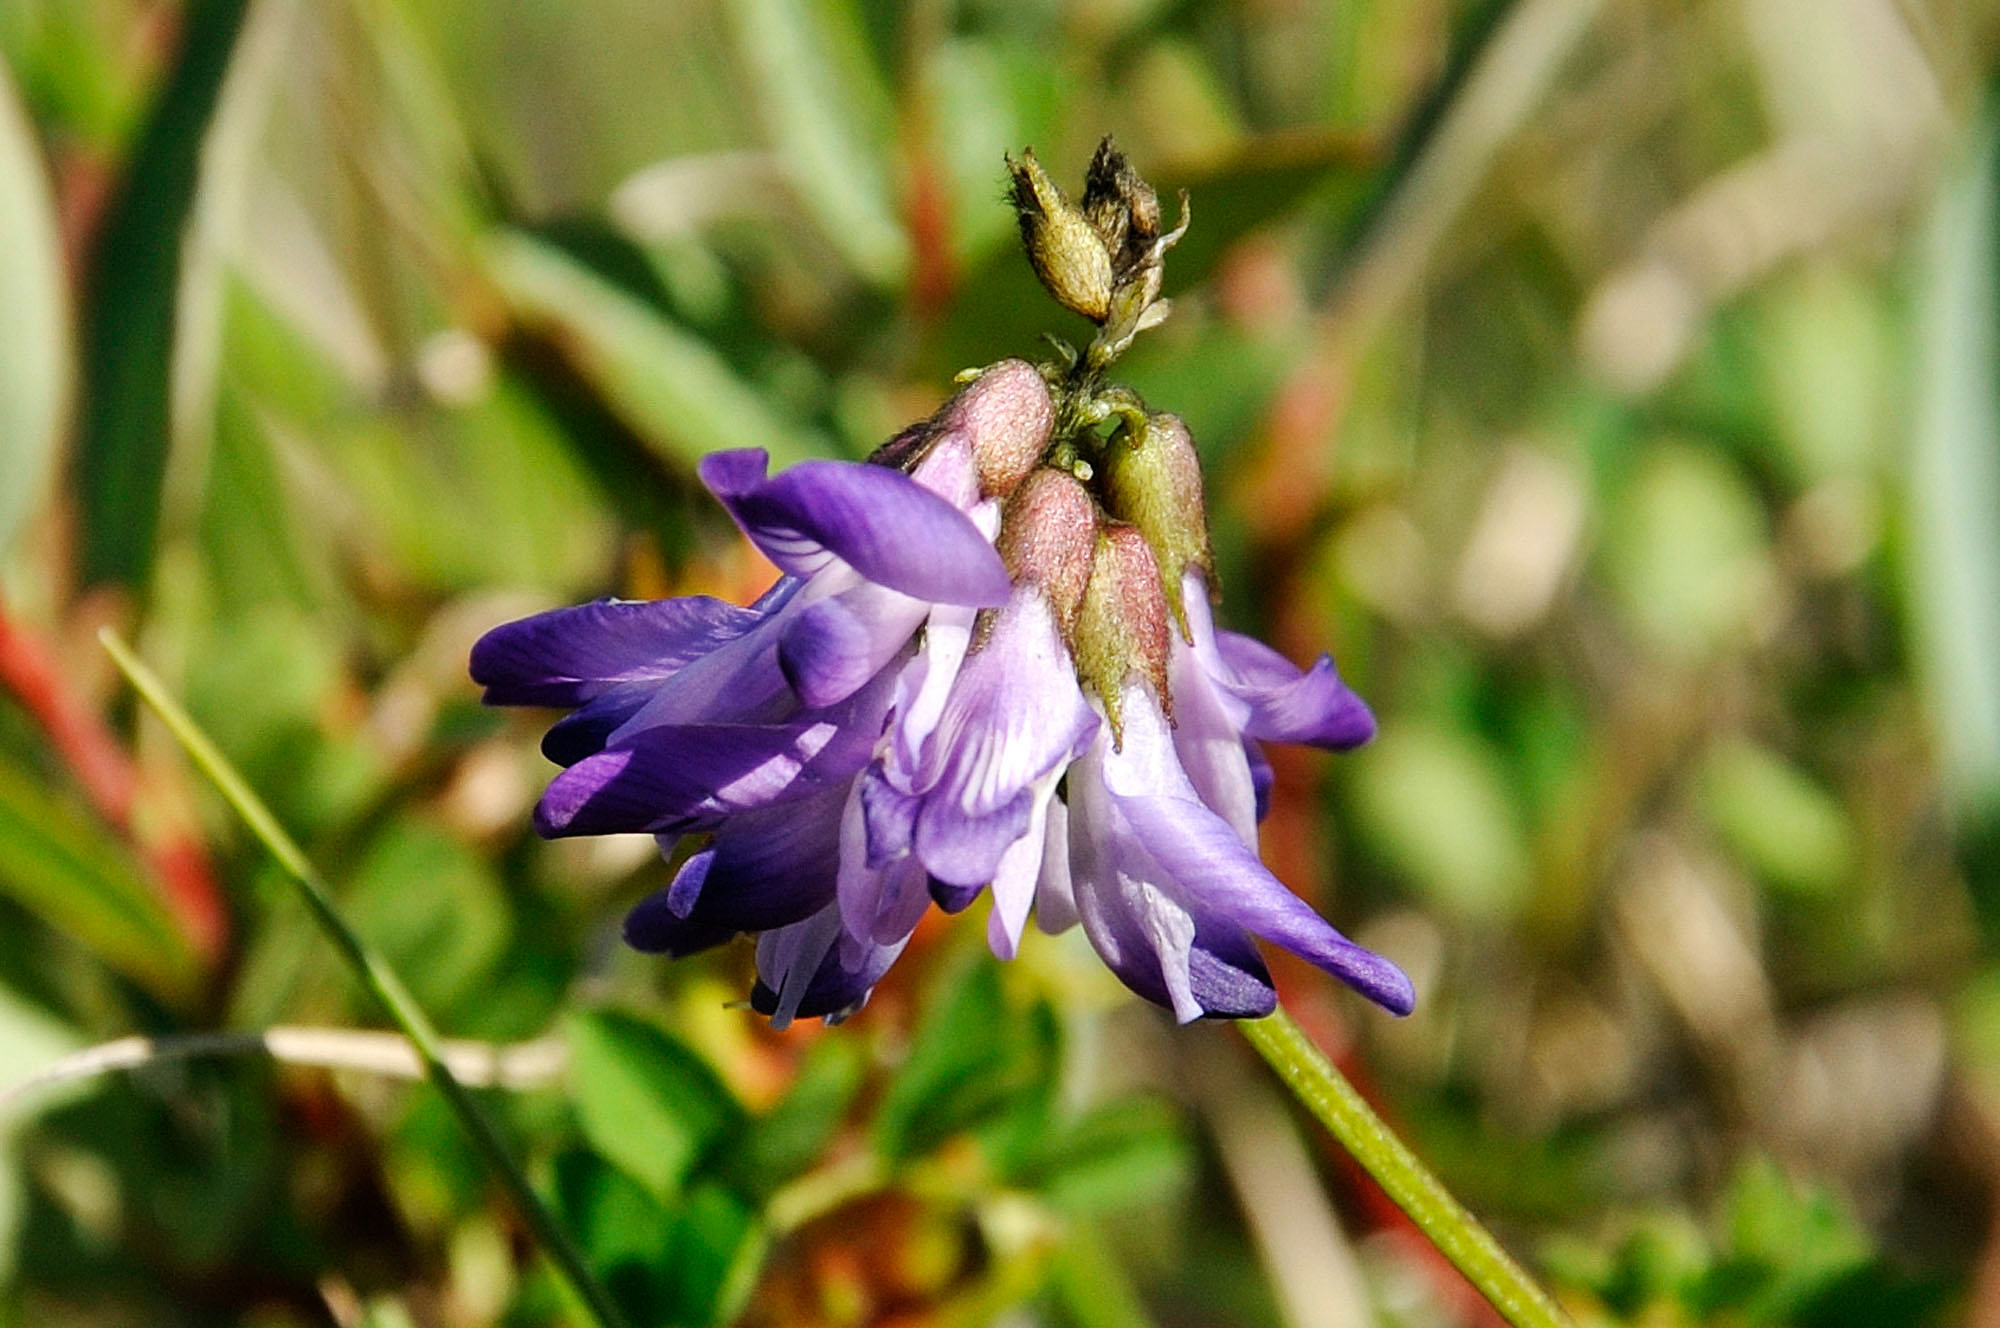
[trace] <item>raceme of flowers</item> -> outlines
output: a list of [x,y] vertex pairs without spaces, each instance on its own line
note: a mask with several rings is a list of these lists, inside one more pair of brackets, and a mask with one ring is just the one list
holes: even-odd
[[1263,867],[1255,839],[1272,778],[1263,743],[1350,748],[1373,736],[1373,719],[1324,655],[1305,671],[1253,639],[1216,628],[1200,469],[1184,425],[1110,395],[1123,421],[1108,440],[1074,426],[1077,399],[1055,371],[1008,360],[976,374],[935,416],[886,444],[868,463],[808,460],[773,476],[757,448],[711,454],[700,478],[783,575],[747,608],[706,597],[588,603],[503,624],[476,644],[470,666],[489,703],[568,708],[542,748],[561,767],[534,814],[545,837],[646,831],[670,854],[683,836],[702,837],[668,885],[630,912],[624,935],[639,950],[681,956],[756,934],[754,1006],[780,1028],[799,1016],[837,1021],[861,1007],[932,905],[957,914],[990,889],[989,946],[1010,959],[1029,921],[1053,933],[1079,923],[1102,960],[1133,990],[1185,1020],[1269,1014],[1276,998],[1256,937],[1298,954],[1397,1014],[1413,1008],[1414,990],[1394,964],[1344,938]]

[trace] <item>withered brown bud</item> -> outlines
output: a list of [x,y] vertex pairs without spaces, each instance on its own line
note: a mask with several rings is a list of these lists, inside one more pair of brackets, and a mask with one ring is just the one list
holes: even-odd
[[1206,517],[1200,461],[1188,430],[1178,415],[1151,414],[1140,429],[1124,428],[1114,436],[1103,452],[1103,489],[1111,516],[1132,524],[1143,535],[1155,559],[1164,595],[1183,638],[1190,639],[1183,597],[1183,581],[1188,567],[1198,567],[1213,586],[1213,560]]
[[1160,215],[1157,195],[1108,136],[1100,142],[1087,171],[1082,210],[1103,239],[1112,259],[1114,284],[1145,262],[1160,234]]
[[1112,256],[1100,232],[1050,178],[1028,148],[1019,159],[1007,157],[1012,197],[1028,259],[1041,282],[1061,305],[1100,324],[1110,313],[1114,282]]
[[1034,471],[1020,484],[1006,504],[996,548],[1014,582],[1039,585],[1047,595],[1066,639],[1073,639],[1096,552],[1098,516],[1096,503],[1069,471],[1045,468]]
[[873,453],[869,461],[913,472],[941,447],[963,447],[980,494],[1004,497],[1036,464],[1048,445],[1055,409],[1045,380],[1037,369],[1023,360],[1003,360],[979,372],[928,420],[905,430]]
[[1151,685],[1163,709],[1171,716],[1171,697],[1166,678],[1170,632],[1160,576],[1147,542],[1134,526],[1110,522],[1099,531],[1091,570],[1076,628],[1074,651],[1080,680],[1098,695],[1112,728],[1114,742],[1122,743],[1122,687],[1134,669]]

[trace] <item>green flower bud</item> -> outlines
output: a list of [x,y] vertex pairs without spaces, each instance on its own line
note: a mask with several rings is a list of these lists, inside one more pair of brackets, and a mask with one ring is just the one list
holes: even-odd
[[1171,698],[1166,675],[1169,646],[1169,628],[1159,572],[1145,539],[1134,526],[1112,522],[1099,530],[1090,576],[1076,625],[1074,651],[1080,681],[1096,693],[1111,724],[1114,742],[1122,745],[1121,695],[1124,682],[1135,669],[1150,685],[1171,719]]
[[1213,556],[1207,527],[1200,460],[1185,424],[1175,414],[1150,414],[1142,428],[1122,427],[1104,449],[1102,487],[1110,515],[1137,528],[1151,550],[1166,601],[1184,638],[1191,640],[1183,599],[1183,580],[1188,567],[1200,568],[1211,587],[1214,583]]
[[1100,232],[1047,175],[1030,149],[1024,149],[1021,159],[1006,158],[1012,184],[1011,192],[1028,258],[1040,281],[1057,301],[1069,309],[1101,325],[1110,312],[1114,282],[1112,256]]

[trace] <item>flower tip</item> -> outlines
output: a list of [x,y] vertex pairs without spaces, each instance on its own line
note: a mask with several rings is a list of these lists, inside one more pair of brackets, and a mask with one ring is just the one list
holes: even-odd
[[769,458],[766,449],[755,447],[712,452],[702,458],[697,467],[698,478],[716,497],[724,499],[747,493],[763,483],[768,473]]

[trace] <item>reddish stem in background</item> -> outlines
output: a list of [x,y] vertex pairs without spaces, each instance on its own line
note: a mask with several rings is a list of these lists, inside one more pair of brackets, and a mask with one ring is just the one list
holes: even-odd
[[133,759],[99,715],[79,701],[53,648],[14,621],[0,602],[0,688],[13,695],[44,732],[53,751],[73,773],[94,809],[105,821],[139,849],[166,906],[198,954],[211,966],[222,960],[230,941],[230,922],[204,846],[178,825],[143,834],[133,813],[140,797],[139,775]]

